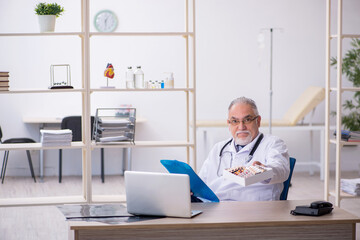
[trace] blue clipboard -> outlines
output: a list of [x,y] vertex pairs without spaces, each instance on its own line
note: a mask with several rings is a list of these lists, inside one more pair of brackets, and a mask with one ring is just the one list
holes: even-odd
[[185,174],[189,175],[190,181],[190,187],[192,192],[195,197],[203,198],[213,202],[219,202],[218,198],[215,194],[201,179],[188,164],[180,161],[174,160],[160,160],[160,163],[171,173],[181,174]]

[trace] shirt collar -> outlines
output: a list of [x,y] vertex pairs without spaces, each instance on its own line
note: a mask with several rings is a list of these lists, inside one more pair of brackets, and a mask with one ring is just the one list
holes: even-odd
[[[257,136],[253,139],[253,141],[246,145],[238,151],[238,153],[246,151],[249,151],[250,152],[254,146],[261,133],[259,132]],[[237,153],[235,145],[236,145],[235,141],[233,138],[232,142],[230,149],[231,151]]]

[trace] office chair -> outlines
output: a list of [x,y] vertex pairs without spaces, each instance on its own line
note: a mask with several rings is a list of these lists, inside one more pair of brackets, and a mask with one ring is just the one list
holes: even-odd
[[[72,141],[82,141],[82,139],[81,116],[70,116],[63,118],[61,124],[61,129],[68,129],[72,130]],[[105,180],[104,173],[104,150],[105,149],[101,148],[101,177],[103,184]],[[61,183],[62,179],[62,149],[59,149],[59,183]],[[93,130],[94,118],[95,117],[91,116],[91,137],[93,134]]]
[[[3,144],[10,144],[29,143],[34,143],[36,142],[32,139],[28,138],[13,138],[2,141],[2,134],[1,125],[0,128],[0,143]],[[8,160],[9,156],[9,150],[5,150],[2,167],[1,173],[2,185],[4,182],[5,174]],[[33,177],[35,183],[36,181],[31,157],[30,152],[29,150],[26,150],[26,152],[30,169],[31,173],[32,178]]]
[[295,166],[296,160],[295,158],[290,157],[289,162],[290,160],[290,171],[288,179],[283,183],[284,187],[282,192],[280,196],[280,200],[287,200],[288,192],[290,185],[293,172]]

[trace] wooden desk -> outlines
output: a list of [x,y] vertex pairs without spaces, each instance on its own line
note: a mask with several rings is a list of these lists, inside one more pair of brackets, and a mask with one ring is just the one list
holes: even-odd
[[321,217],[301,216],[296,216],[290,215],[290,210],[294,210],[296,205],[309,205],[310,200],[298,200],[293,201],[253,202],[232,202],[210,203],[193,203],[193,209],[202,210],[203,213],[191,219],[177,218],[163,218],[138,222],[115,224],[108,224],[96,222],[74,221],[69,221],[70,239],[81,240],[120,239],[169,239],[173,240],[194,239],[212,239],[216,240],[221,239],[267,239],[265,240],[277,239],[355,239],[356,227],[356,223],[360,223],[360,218],[353,215],[340,208],[335,207],[332,213]]

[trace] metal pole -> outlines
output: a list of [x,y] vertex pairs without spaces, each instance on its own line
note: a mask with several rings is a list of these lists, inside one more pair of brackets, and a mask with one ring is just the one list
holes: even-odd
[[269,134],[272,134],[272,97],[273,93],[272,88],[272,71],[273,53],[273,28],[270,28],[270,92],[269,90],[270,98],[270,106],[269,123]]

